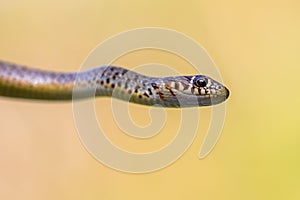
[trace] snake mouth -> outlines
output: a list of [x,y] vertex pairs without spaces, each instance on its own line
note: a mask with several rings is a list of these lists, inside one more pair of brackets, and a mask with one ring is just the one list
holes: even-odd
[[209,106],[219,104],[226,101],[226,100],[229,96],[230,92],[229,91],[226,87],[222,87],[224,88],[216,94],[212,94],[202,95],[197,96],[198,105],[201,106]]
[[220,103],[225,102],[227,98],[228,98],[230,93],[228,89],[225,87],[224,86],[221,92],[221,94],[217,95],[213,95],[210,97],[211,103],[211,105],[219,104]]
[[226,101],[230,94],[230,92],[226,87],[221,85],[218,89],[217,91],[211,90],[207,90],[206,93],[202,94],[200,88],[198,92],[192,91],[194,92],[184,91],[178,92],[177,98],[178,102],[180,105],[180,107],[184,107],[203,106],[210,106],[214,105],[219,104]]

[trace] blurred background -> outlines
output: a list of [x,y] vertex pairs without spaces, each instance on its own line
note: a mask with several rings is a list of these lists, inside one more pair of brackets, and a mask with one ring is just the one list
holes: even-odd
[[[201,108],[201,118],[197,135],[193,143],[186,153],[172,165],[157,172],[137,175],[119,172],[102,165],[89,154],[80,142],[74,123],[71,103],[58,103],[14,100],[0,97],[0,199],[154,199],[300,199],[300,127],[299,123],[300,103],[300,95],[298,91],[300,67],[300,2],[295,0],[275,1],[210,1],[206,0],[194,1],[59,1],[22,1],[0,0],[0,59],[43,69],[58,71],[76,71],[93,48],[109,37],[126,30],[151,26],[173,29],[192,37],[206,49],[218,67],[225,85],[230,89],[231,95],[227,102],[227,116],[221,137],[211,154],[203,160],[198,160],[198,153],[209,124],[210,108]],[[127,136],[119,130],[110,115],[110,99],[103,98],[96,101],[97,115],[107,132],[110,139],[119,146],[130,151],[142,152],[154,150],[165,145],[174,137],[177,126],[173,126],[180,116],[180,111],[168,109],[166,125],[158,136],[145,140],[138,140]],[[156,62],[171,66],[181,74],[193,74],[194,70],[187,62],[171,54],[148,50],[143,50],[126,55],[116,60],[115,64],[129,69],[145,63]],[[137,124],[144,125],[152,121],[148,114],[149,108],[130,104],[131,117]]]

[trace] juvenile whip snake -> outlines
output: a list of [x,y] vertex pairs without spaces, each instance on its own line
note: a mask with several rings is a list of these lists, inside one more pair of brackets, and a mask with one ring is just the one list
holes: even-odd
[[180,107],[209,106],[223,102],[229,97],[229,90],[224,86],[211,78],[204,75],[180,76],[172,76],[159,78],[146,76],[123,68],[112,66],[108,66],[100,67],[81,72],[73,72],[69,73],[45,71],[26,67],[4,61],[0,61],[0,96],[29,99],[50,100],[68,100],[86,98],[90,98],[96,96],[111,96],[120,99],[144,105],[159,105],[165,107]]

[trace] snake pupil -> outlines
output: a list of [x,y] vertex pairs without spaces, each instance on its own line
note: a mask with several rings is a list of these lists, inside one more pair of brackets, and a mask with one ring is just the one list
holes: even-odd
[[205,87],[206,86],[208,81],[204,78],[202,77],[199,78],[194,81],[194,84],[199,87]]

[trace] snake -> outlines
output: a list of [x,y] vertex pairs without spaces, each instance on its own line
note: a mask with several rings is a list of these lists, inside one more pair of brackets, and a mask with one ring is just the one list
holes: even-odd
[[124,68],[115,66],[105,66],[97,67],[83,71],[73,72],[59,72],[42,70],[0,60],[0,96],[11,98],[17,98],[35,100],[60,101],[66,101],[98,97],[111,97],[143,105],[168,107],[177,108],[189,107],[210,106],[224,102],[229,96],[229,89],[222,84],[207,76],[203,75],[189,75],[179,76],[157,77],[146,76]]

